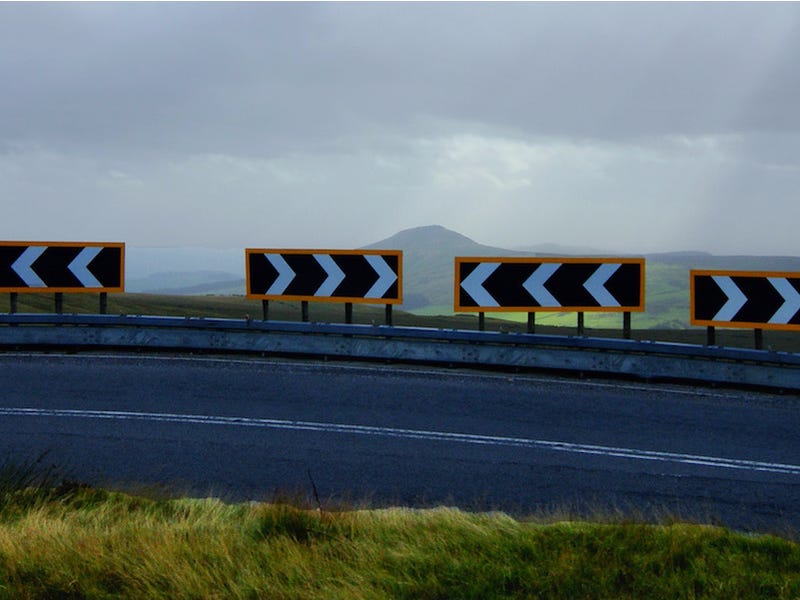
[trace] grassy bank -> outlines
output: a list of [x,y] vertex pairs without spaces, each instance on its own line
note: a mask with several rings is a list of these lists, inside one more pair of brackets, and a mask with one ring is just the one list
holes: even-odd
[[415,511],[403,509],[327,512],[281,504],[226,504],[217,500],[151,499],[63,483],[54,487],[20,487],[0,493],[0,598],[322,598],[797,598],[800,594],[800,544],[779,537],[742,535],[718,528],[682,524],[660,525],[521,522],[502,514],[472,514],[450,509]]

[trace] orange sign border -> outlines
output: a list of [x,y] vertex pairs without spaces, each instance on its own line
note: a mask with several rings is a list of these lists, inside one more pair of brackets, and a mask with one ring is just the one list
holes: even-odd
[[692,269],[689,274],[690,292],[690,324],[694,326],[706,326],[735,329],[761,329],[791,331],[800,331],[800,325],[794,324],[780,324],[700,320],[694,318],[695,312],[695,276],[719,276],[764,278],[773,277],[782,277],[800,279],[800,272],[770,271],[755,271],[708,269]]
[[[646,260],[642,258],[633,258],[591,257],[587,258],[575,257],[468,257],[462,256],[455,258],[454,283],[454,312],[469,313],[492,312],[520,312],[524,313],[539,312],[557,312],[561,313],[582,312],[645,312],[645,288]],[[635,307],[599,307],[595,306],[585,307],[463,307],[459,302],[459,293],[460,283],[459,279],[460,265],[464,262],[538,263],[589,263],[604,264],[608,263],[639,264],[641,269],[640,296],[640,305]]]
[[120,248],[120,287],[96,287],[92,288],[56,287],[10,287],[0,288],[0,293],[50,294],[55,293],[83,294],[108,293],[125,293],[125,260],[126,254],[125,243],[121,242],[62,242],[26,241],[0,241],[0,247],[19,246],[25,246],[32,247],[36,246],[55,247],[87,247]]
[[[247,299],[255,299],[285,301],[297,301],[371,304],[384,305],[389,304],[398,305],[403,303],[403,250],[356,250],[318,249],[286,249],[264,248],[245,248],[246,295]],[[318,254],[341,255],[395,255],[398,259],[398,298],[387,299],[385,298],[377,299],[357,297],[326,297],[291,295],[277,295],[255,294],[251,292],[251,285],[249,255],[254,254],[268,254],[286,254],[305,255]]]

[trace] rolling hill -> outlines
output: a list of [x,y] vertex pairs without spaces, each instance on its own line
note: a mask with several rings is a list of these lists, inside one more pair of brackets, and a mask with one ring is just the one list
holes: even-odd
[[453,297],[454,256],[523,256],[528,253],[482,245],[463,235],[440,226],[434,225],[404,230],[386,239],[367,246],[366,249],[398,249],[403,251],[404,295],[403,309],[408,310],[416,310],[434,307],[444,307],[445,315],[452,311]]
[[[486,256],[603,255],[600,251],[541,244],[522,251],[483,245],[461,234],[437,225],[408,229],[364,247],[368,249],[403,250],[404,302],[401,308],[419,315],[453,315],[454,260],[455,256]],[[717,256],[700,252],[672,252],[646,255],[646,312],[633,315],[633,327],[640,329],[681,329],[689,326],[689,269],[715,269],[800,272],[800,257],[762,256]],[[200,295],[244,295],[245,284],[242,274],[227,269],[198,271],[158,272],[128,282],[127,291],[157,294]],[[619,314],[589,313],[586,317],[586,326],[595,328],[618,328],[620,319]],[[539,313],[536,323],[555,326],[575,326],[575,313]],[[494,316],[523,323],[527,318],[525,314],[503,313]],[[238,250],[226,263],[214,254],[215,262],[225,267],[241,260]]]
[[[552,256],[554,250],[561,250],[560,255],[605,255],[599,251],[588,251],[571,250],[550,244],[530,247],[527,251],[512,250],[482,245],[463,235],[440,226],[427,226],[405,230],[367,247],[371,249],[399,249],[404,251],[404,309],[419,314],[453,314],[453,294],[454,256]],[[689,269],[714,269],[800,272],[800,257],[762,256],[717,256],[700,252],[672,252],[646,255],[646,312],[633,315],[634,328],[677,329],[689,327]],[[620,315],[605,313],[587,313],[586,327],[609,328],[619,327]],[[539,313],[537,323],[555,326],[574,326],[576,321],[575,313]],[[498,313],[494,317],[522,322],[528,318],[526,314]]]

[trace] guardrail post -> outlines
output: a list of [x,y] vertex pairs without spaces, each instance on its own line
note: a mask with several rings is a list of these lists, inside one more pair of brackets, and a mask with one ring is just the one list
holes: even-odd
[[99,312],[103,315],[107,314],[108,300],[108,296],[106,292],[101,292],[99,299]]
[[707,337],[706,346],[715,346],[716,344],[715,327],[711,326],[707,326]]
[[578,312],[577,334],[579,337],[583,337],[585,332],[585,321],[583,312]]
[[348,301],[345,305],[345,324],[352,324],[353,320],[353,304]]
[[308,322],[309,320],[309,302],[307,301],[301,301],[301,318],[302,322]]
[[623,339],[631,339],[631,313],[627,311],[623,313]]
[[393,304],[385,304],[385,323],[388,327],[393,325]]
[[55,293],[55,314],[63,314],[63,293]]
[[756,350],[763,350],[763,329],[757,327],[754,331],[754,342]]
[[269,300],[263,299],[262,300],[262,320],[264,321],[268,321],[269,319]]
[[535,312],[529,312],[528,315],[527,327],[527,331],[530,335],[535,333]]
[[478,318],[479,322],[478,324],[480,332],[481,331],[485,331],[485,314],[484,312],[480,312],[478,314]]
[[10,306],[9,310],[10,314],[15,314],[18,309],[18,295],[15,291],[10,294]]

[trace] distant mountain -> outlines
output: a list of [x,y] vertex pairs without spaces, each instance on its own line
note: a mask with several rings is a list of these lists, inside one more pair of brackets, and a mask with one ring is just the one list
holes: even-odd
[[403,308],[409,310],[430,306],[453,307],[453,295],[454,259],[457,256],[520,256],[528,253],[482,245],[463,235],[440,226],[434,225],[404,230],[386,239],[369,245],[365,249],[403,250],[403,272],[404,276],[403,291],[404,299]]
[[244,251],[240,248],[229,248],[173,247],[139,247],[131,246],[126,248],[125,265],[126,276],[127,280],[136,280],[145,279],[150,276],[167,274],[169,276],[200,272],[217,277],[219,273],[225,273],[229,276],[244,278]]
[[[596,249],[569,247],[552,244],[544,244],[528,247],[525,251],[504,249],[480,244],[463,235],[440,226],[429,226],[404,230],[386,239],[367,246],[372,249],[403,249],[404,297],[403,309],[410,310],[427,308],[432,312],[448,313],[453,310],[454,260],[455,256],[610,255]],[[784,271],[800,272],[800,257],[752,256],[717,256],[697,251],[646,254],[646,313],[636,316],[637,326],[664,328],[688,327],[689,318],[689,269],[710,269]],[[541,320],[550,324],[570,325],[575,315],[543,314]],[[608,321],[613,328],[619,315],[599,313],[590,315],[591,320],[599,324]]]
[[646,259],[650,262],[684,266],[688,269],[714,269],[737,270],[770,271],[787,271],[796,272],[800,271],[800,257],[778,256],[762,256],[736,255],[718,256],[703,252],[669,252],[646,255]]
[[530,254],[560,256],[616,256],[616,254],[596,248],[579,246],[568,246],[552,243],[544,243],[540,244],[516,248],[514,249],[518,251]]
[[[365,249],[403,250],[403,309],[445,314],[452,312],[454,283],[454,260],[456,256],[507,256],[558,255],[612,256],[597,249],[544,244],[514,250],[483,245],[457,232],[435,225],[408,229],[369,245]],[[243,277],[244,250],[191,249],[136,249],[130,252],[126,290],[132,292],[192,295],[222,295],[245,294],[245,283]],[[717,256],[697,251],[646,254],[646,313],[634,315],[634,327],[674,328],[689,326],[689,269],[714,269],[800,272],[800,257],[770,256]],[[537,317],[537,323],[570,326],[574,323],[574,315],[550,313]],[[587,316],[587,326],[617,325],[619,314],[596,313]],[[199,270],[191,270],[194,265],[200,266]]]
[[245,280],[237,274],[219,271],[188,271],[184,272],[158,272],[142,278],[126,281],[126,291],[131,292],[176,295],[190,295],[207,294],[222,295],[245,294]]

